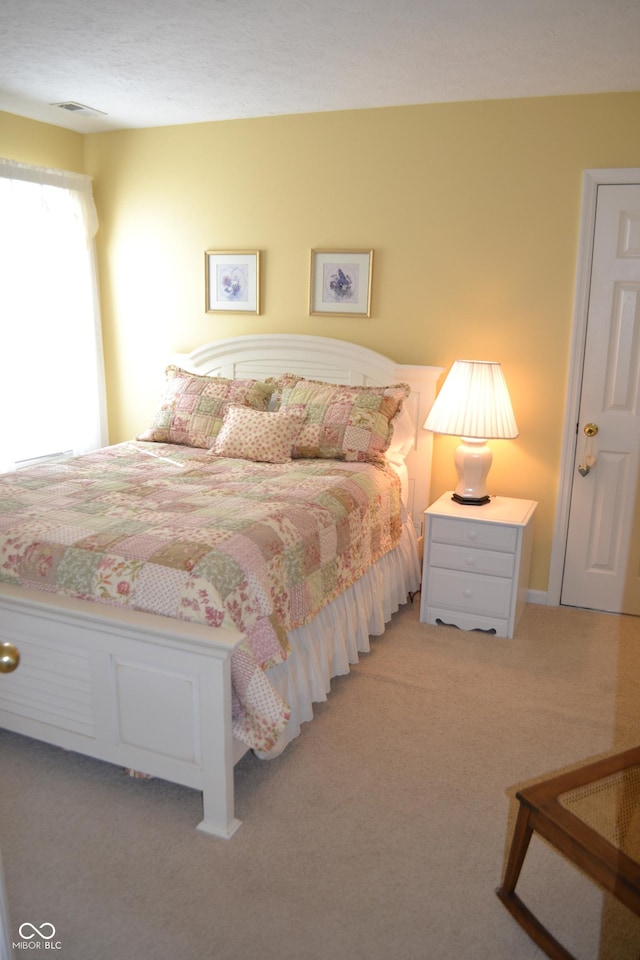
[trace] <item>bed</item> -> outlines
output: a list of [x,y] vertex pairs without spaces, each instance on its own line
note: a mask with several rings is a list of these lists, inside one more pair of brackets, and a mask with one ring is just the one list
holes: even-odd
[[[0,478],[0,618],[0,643],[13,643],[21,653],[20,668],[0,681],[0,727],[136,771],[201,790],[204,814],[198,830],[229,839],[241,824],[234,812],[234,766],[250,748],[266,760],[279,754],[313,715],[313,703],[326,699],[332,676],[346,673],[411,592],[419,589],[419,541],[423,511],[429,502],[431,435],[420,428],[433,401],[441,367],[400,365],[366,348],[330,338],[278,334],[227,338],[171,358],[172,377],[227,384],[231,391],[243,383],[272,384],[265,413],[246,412],[245,403],[227,402],[214,456],[205,448],[147,428],[134,440],[85,457]],[[245,536],[242,498],[248,488],[257,490],[262,510],[283,503],[276,523],[285,531],[313,522],[324,531],[320,540],[341,542],[344,529],[364,530],[364,517],[376,515],[373,530],[314,568],[315,586],[272,589],[247,565],[222,604],[217,593],[202,580],[212,547],[195,518],[222,502],[224,541],[235,544],[234,572],[248,553],[263,555],[276,564],[271,518],[252,522],[252,542]],[[316,448],[305,396],[341,390],[347,384],[347,393],[386,405],[396,402],[397,386],[405,391],[392,422],[394,439],[383,458],[357,455],[326,459],[323,447]],[[84,557],[100,557],[99,591],[93,594],[79,581],[62,590],[36,549],[54,517],[61,567],[79,554],[78,530],[82,524]],[[30,545],[31,572],[18,579],[12,574],[12,497],[16,492],[22,511],[46,504],[50,524]],[[299,456],[261,463],[262,453],[246,455],[233,446],[247,444],[247,435],[229,430],[233,413],[241,424],[280,426]],[[191,545],[189,558],[175,558],[175,545],[163,546],[162,569],[171,579],[155,582],[142,563],[150,538],[168,537],[169,513]],[[131,526],[123,566],[115,570],[109,546],[115,516]],[[298,506],[285,484],[316,491],[311,505]],[[328,504],[341,521],[338,534],[323,525]],[[130,604],[133,583],[141,596],[156,595],[154,604]],[[108,487],[93,486],[96,463]],[[122,487],[125,477],[144,477],[136,487]],[[296,566],[299,550],[277,568]],[[78,510],[94,524],[88,537]],[[134,515],[127,504],[134,499],[143,506]],[[199,489],[204,494],[206,509],[193,499]],[[28,526],[43,519],[29,511]],[[146,527],[153,513],[160,530]],[[363,506],[365,491],[377,506]],[[88,489],[89,499],[78,500],[81,487]],[[357,511],[347,522],[347,502]],[[263,441],[249,433],[254,448]],[[93,458],[94,474],[86,473]]]

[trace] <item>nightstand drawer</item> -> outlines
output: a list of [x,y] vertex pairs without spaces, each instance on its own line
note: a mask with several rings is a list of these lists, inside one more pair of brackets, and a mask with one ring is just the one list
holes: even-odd
[[506,618],[509,616],[512,591],[512,583],[510,579],[495,578],[474,574],[465,575],[457,572],[430,566],[427,581],[428,604],[436,607]]
[[472,546],[467,547],[455,546],[439,542],[433,542],[431,546],[430,563],[433,567],[441,567],[464,572],[499,576],[509,578],[513,576],[515,557],[514,553],[503,553],[495,550],[477,549]]
[[466,544],[481,548],[506,551],[515,551],[517,540],[517,530],[512,526],[468,520],[462,520],[439,517],[431,517],[429,523],[431,528],[430,535],[430,540],[460,545]]

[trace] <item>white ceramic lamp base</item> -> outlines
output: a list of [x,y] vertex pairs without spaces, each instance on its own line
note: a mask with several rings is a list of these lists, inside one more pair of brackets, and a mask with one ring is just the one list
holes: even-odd
[[462,437],[460,445],[456,448],[454,459],[458,477],[458,482],[452,497],[457,503],[472,505],[481,505],[490,501],[487,491],[486,481],[493,459],[492,452],[485,439],[472,439]]

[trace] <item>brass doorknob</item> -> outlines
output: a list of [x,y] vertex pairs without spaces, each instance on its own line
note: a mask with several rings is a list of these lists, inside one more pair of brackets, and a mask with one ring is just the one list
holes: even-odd
[[8,642],[2,642],[0,645],[0,673],[10,673],[17,669],[20,662],[20,654],[18,649],[12,644]]
[[583,429],[585,434],[589,439],[597,435],[599,430],[598,425],[592,422],[586,423]]

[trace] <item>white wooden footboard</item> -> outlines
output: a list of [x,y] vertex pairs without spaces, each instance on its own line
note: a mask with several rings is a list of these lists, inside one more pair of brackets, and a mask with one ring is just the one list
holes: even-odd
[[4,585],[0,585],[0,642],[13,642],[22,657],[17,671],[0,677],[0,726],[70,750],[202,790],[204,815],[197,829],[228,839],[240,825],[234,814],[233,767],[246,748],[233,739],[231,725],[231,654],[243,637],[238,633],[98,604],[91,604]]

